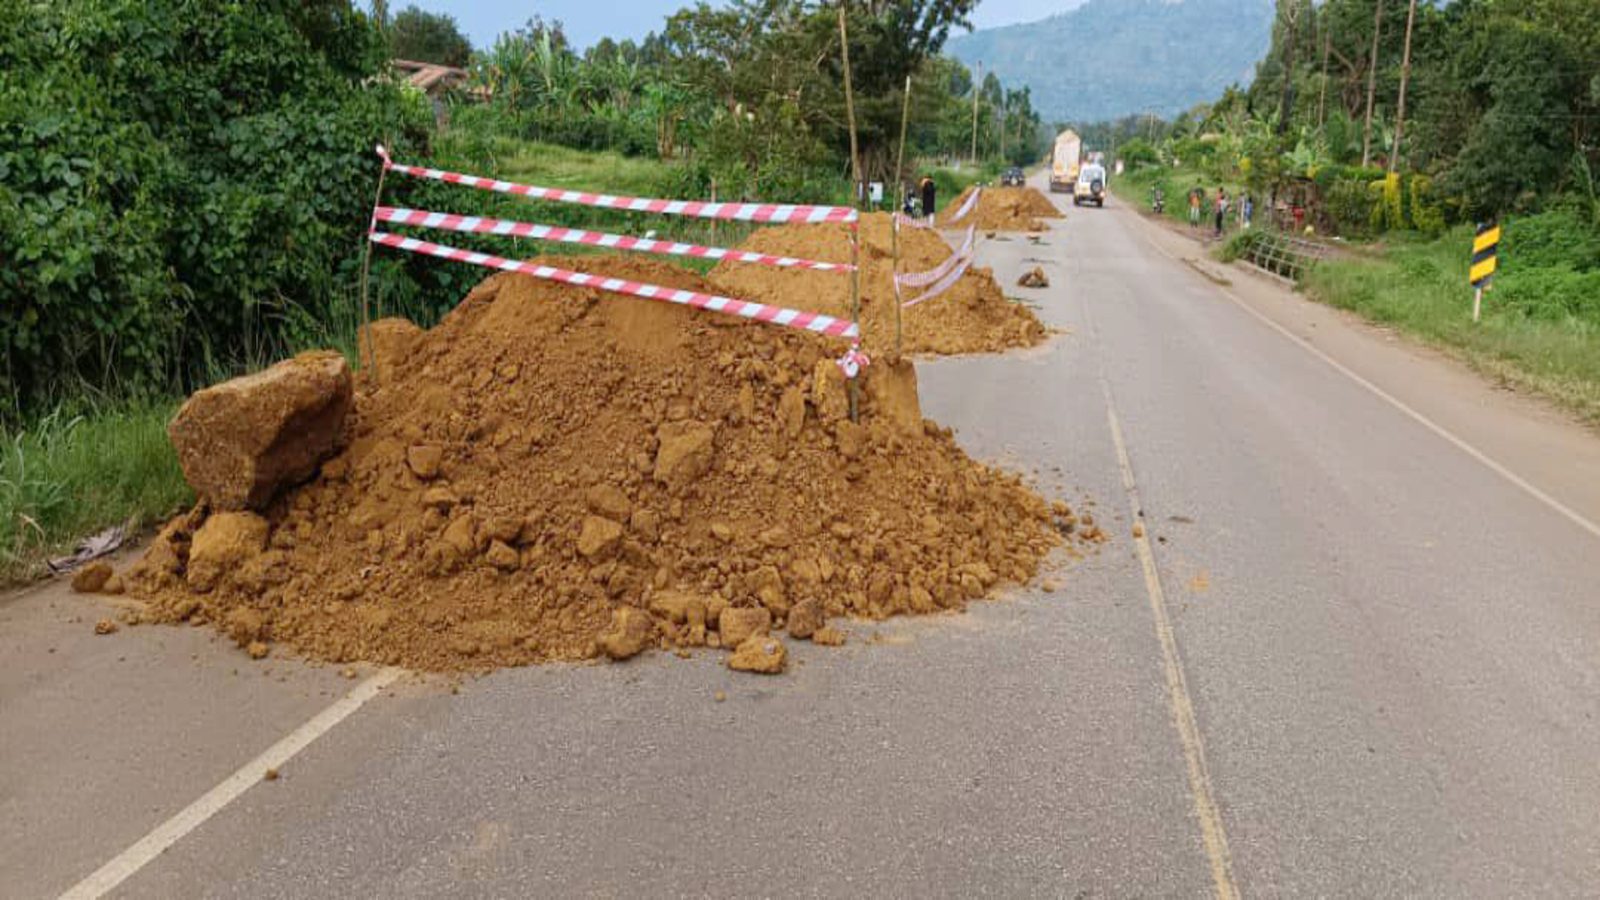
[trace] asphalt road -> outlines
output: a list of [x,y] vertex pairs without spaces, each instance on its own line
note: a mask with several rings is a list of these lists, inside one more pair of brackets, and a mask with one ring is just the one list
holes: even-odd
[[[1053,595],[1030,589],[963,615],[855,626],[843,650],[795,646],[792,673],[776,680],[733,675],[712,654],[685,661],[661,654],[622,665],[514,670],[456,685],[404,676],[384,687],[293,661],[250,662],[205,630],[144,627],[95,638],[89,626],[112,607],[47,587],[0,601],[0,897],[55,896],[106,865],[119,896],[381,897],[610,895],[1499,896],[1593,894],[1600,883],[1600,532],[1600,440],[1537,403],[1496,390],[1448,361],[1293,296],[1265,278],[1209,266],[1220,285],[1185,263],[1196,245],[1115,205],[1074,211],[1037,245],[1020,236],[984,242],[979,254],[1008,286],[1025,266],[1042,265],[1052,287],[1013,291],[1062,332],[1043,348],[1007,355],[931,361],[920,366],[926,414],[952,425],[972,453],[1030,473],[1041,490],[1093,509],[1113,538],[1098,554],[1065,565]],[[278,780],[261,782],[251,760],[291,735]],[[324,711],[359,684],[375,699]]]

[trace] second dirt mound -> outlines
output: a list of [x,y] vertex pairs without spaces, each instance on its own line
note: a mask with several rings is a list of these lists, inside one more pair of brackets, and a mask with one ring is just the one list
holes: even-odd
[[[1047,338],[1046,329],[1028,308],[1006,298],[989,269],[974,266],[945,294],[902,311],[903,348],[906,353],[962,354],[1034,346]],[[850,317],[849,274],[724,263],[715,268],[710,276],[721,290],[735,297],[845,317]],[[861,218],[861,313],[862,343],[869,353],[882,353],[894,347],[895,321],[891,219],[887,214],[867,214]],[[769,227],[755,232],[740,249],[845,263],[850,257],[848,225],[806,224]],[[900,234],[901,272],[920,272],[933,269],[950,256],[952,250],[939,235],[926,229],[902,228]],[[913,299],[924,288],[908,288],[904,300]]]
[[974,188],[966,189],[940,213],[936,220],[942,227],[965,227],[975,217],[979,228],[985,230],[1019,231],[1039,230],[1044,226],[1040,219],[1061,218],[1062,214],[1049,199],[1032,187],[1017,187],[992,186],[984,187],[975,211],[968,218],[953,224],[946,224],[967,200]]
[[[502,273],[486,280],[430,332],[396,319],[373,324],[378,375],[359,378],[344,449],[323,463],[315,479],[282,495],[262,512],[192,512],[173,521],[128,574],[130,593],[149,601],[146,620],[210,622],[258,657],[277,642],[326,661],[371,660],[430,670],[480,669],[548,660],[631,655],[649,647],[738,646],[787,626],[792,637],[836,642],[828,616],[878,617],[958,608],[1006,583],[1025,582],[1076,521],[1063,503],[1047,504],[1016,479],[968,459],[947,431],[921,418],[912,363],[874,362],[862,375],[860,424],[850,421],[837,340],[720,315]],[[650,261],[590,257],[549,263],[697,291],[710,286],[684,269]],[[757,639],[739,665],[770,672],[782,667],[782,654]]]

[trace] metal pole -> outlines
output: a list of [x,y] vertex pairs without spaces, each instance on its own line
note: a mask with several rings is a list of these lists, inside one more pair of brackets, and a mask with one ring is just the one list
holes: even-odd
[[[388,166],[385,159],[377,184],[373,205],[374,215],[369,224],[360,277],[362,327],[365,334],[369,359],[363,363],[369,367],[373,378],[377,378],[376,352],[371,329],[371,323],[368,286],[373,244],[371,237],[376,227],[375,210],[380,203]],[[363,362],[360,358],[358,340],[358,362]]]

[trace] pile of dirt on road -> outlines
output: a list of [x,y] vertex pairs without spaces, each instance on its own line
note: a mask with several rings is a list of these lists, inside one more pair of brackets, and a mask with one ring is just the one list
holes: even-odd
[[975,210],[968,218],[953,224],[947,224],[976,188],[970,186],[937,215],[936,222],[942,227],[964,227],[975,219],[980,230],[1003,231],[1037,231],[1045,229],[1044,219],[1061,218],[1062,214],[1048,198],[1032,187],[989,186],[983,188]]
[[[367,660],[437,671],[476,670],[541,661],[628,656],[644,648],[744,645],[739,667],[768,672],[783,667],[783,655],[764,632],[838,642],[827,617],[876,617],[947,610],[1032,577],[1065,533],[1095,533],[1062,503],[1047,503],[1011,476],[969,460],[946,430],[921,418],[912,363],[874,362],[862,376],[860,423],[849,421],[837,339],[505,273],[484,281],[437,328],[424,332],[399,319],[374,323],[377,371],[360,374],[343,450],[325,461],[313,480],[276,497],[262,512],[197,510],[172,521],[126,577],[129,593],[148,601],[144,620],[210,623],[260,657],[277,644],[329,661]],[[710,287],[690,272],[659,262],[589,257],[551,263],[699,291]]]
[[[997,351],[1040,344],[1048,334],[1029,308],[1006,298],[989,268],[974,266],[945,294],[902,311],[903,352],[953,354]],[[720,291],[734,297],[840,316],[850,317],[849,273],[780,268],[724,261],[710,275]],[[860,222],[862,344],[869,354],[881,354],[894,348],[895,314],[891,220],[889,214],[866,214]],[[849,262],[850,250],[848,226],[835,224],[805,224],[768,227],[755,232],[740,249],[827,261]],[[901,272],[923,272],[933,269],[950,257],[952,250],[938,234],[926,229],[902,228],[900,234]],[[903,299],[911,300],[924,289],[911,288]]]

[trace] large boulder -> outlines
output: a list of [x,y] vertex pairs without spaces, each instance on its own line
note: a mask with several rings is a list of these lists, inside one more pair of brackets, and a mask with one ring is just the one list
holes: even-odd
[[305,353],[259,372],[197,391],[185,402],[167,429],[187,481],[204,503],[217,510],[262,509],[284,487],[311,478],[322,461],[338,449],[343,439],[344,423],[352,401],[352,377],[344,356],[330,350]]

